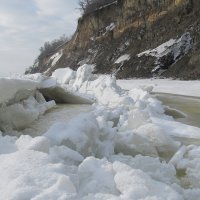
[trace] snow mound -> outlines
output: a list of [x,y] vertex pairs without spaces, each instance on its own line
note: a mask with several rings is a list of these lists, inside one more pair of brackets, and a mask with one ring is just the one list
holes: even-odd
[[49,151],[50,146],[49,141],[46,137],[40,136],[33,138],[27,135],[22,135],[16,142],[16,143],[18,150],[32,150],[41,152],[48,153]]
[[14,98],[15,98],[16,94],[20,91],[35,90],[39,84],[38,83],[38,82],[31,80],[14,79],[6,78],[0,78],[0,92],[2,95],[0,97],[0,104],[5,103],[6,103],[10,100]]
[[55,102],[54,101],[46,102],[46,101],[42,95],[42,94],[37,91],[32,93],[28,98],[23,100],[19,102],[15,101],[10,105],[5,105],[5,104],[0,107],[0,129],[4,131],[8,131],[13,129],[16,130],[24,129],[29,124],[30,124],[37,119],[41,115],[45,113],[46,111],[55,106]]
[[56,78],[59,82],[59,83],[64,84],[68,84],[70,80],[74,79],[75,77],[75,72],[69,68],[66,68],[62,69],[58,69],[53,72],[52,77]]
[[0,199],[20,200],[25,199],[32,199],[36,200],[49,199],[54,200],[59,199],[63,199],[68,197],[72,197],[76,192],[75,187],[70,179],[70,177],[62,173],[66,167],[60,164],[52,164],[47,154],[35,151],[29,150],[19,151],[11,154],[1,155],[0,158],[1,165],[0,168],[0,175],[3,181],[0,182],[0,191],[1,195]]
[[[61,71],[66,72],[65,76],[64,74],[57,73],[60,71],[56,71],[52,76],[57,78],[58,83],[59,81],[63,82],[63,77],[68,76],[66,77],[70,76],[70,81],[63,85],[63,86],[67,91],[71,91],[72,93],[76,93],[80,96],[84,96],[89,98],[90,99],[95,99],[99,103],[105,105],[110,105],[110,106],[118,104],[123,104],[124,102],[129,103],[133,100],[132,99],[125,95],[124,91],[119,87],[117,86],[116,81],[114,77],[106,76],[99,76],[92,74],[94,67],[93,65],[88,65],[84,64],[84,65],[78,68],[77,72],[73,72],[67,68]],[[73,76],[70,75],[73,74]],[[109,97],[112,96],[112,98]]]
[[[49,130],[45,135],[50,141],[52,146],[53,145],[64,145],[79,153],[80,154],[85,157],[90,156],[94,156],[101,157],[106,156],[110,154],[113,154],[114,150],[114,148],[113,143],[111,139],[113,136],[111,135],[108,137],[105,136],[106,132],[102,132],[94,115],[82,115],[72,120],[67,124],[63,123],[58,123],[52,126]],[[106,134],[110,134],[109,132]],[[54,133],[57,132],[57,134]]]

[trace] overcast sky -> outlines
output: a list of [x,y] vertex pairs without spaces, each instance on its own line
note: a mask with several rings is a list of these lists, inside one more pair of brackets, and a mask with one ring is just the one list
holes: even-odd
[[50,41],[57,38],[64,34],[68,36],[73,34],[76,28],[77,20],[80,14],[78,9],[78,0],[0,0],[0,76],[4,76],[9,75],[15,73],[23,73],[27,67],[33,64],[34,59],[38,56],[39,52],[39,48],[43,45],[45,41]]

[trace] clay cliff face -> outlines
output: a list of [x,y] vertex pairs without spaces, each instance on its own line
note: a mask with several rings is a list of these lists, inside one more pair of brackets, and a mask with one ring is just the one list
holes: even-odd
[[[200,2],[192,0],[119,0],[113,2],[83,16],[79,19],[77,29],[70,41],[39,61],[33,72],[37,71],[44,72],[49,75],[53,71],[58,68],[69,67],[76,70],[81,63],[91,63],[96,65],[96,73],[110,73],[115,74],[118,78],[145,77],[159,76],[180,78],[187,79],[195,79],[200,78],[200,11]],[[129,59],[121,60],[120,62],[116,62],[119,57],[127,55]]]

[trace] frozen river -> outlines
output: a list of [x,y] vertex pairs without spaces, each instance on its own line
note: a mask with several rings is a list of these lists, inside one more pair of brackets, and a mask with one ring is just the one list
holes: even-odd
[[177,110],[186,115],[184,116],[173,116],[177,119],[176,120],[189,125],[200,127],[200,98],[189,97],[185,96],[181,96],[169,94],[155,94],[155,97],[159,99],[162,103],[170,108]]
[[[163,104],[169,108],[169,109],[166,110],[166,114],[170,115],[174,117],[176,121],[182,122],[182,123],[197,127],[200,127],[200,98],[190,97],[177,95],[169,94],[165,94],[157,93],[159,94],[155,94],[155,97],[160,100]],[[174,137],[175,139],[180,141],[184,144],[191,144],[200,145],[200,140],[195,139],[191,138],[183,138],[177,137],[179,138]]]
[[50,110],[45,114],[42,116],[40,116],[38,120],[37,120],[33,123],[27,128],[22,131],[23,134],[26,135],[31,135],[32,137],[41,135],[47,131],[54,123],[59,122],[67,122],[73,118],[83,113],[86,113],[92,111],[92,106],[87,104],[57,104],[56,107]]
[[[33,123],[27,128],[21,132],[25,135],[31,135],[32,137],[41,135],[47,131],[54,123],[59,122],[67,122],[72,119],[83,113],[87,113],[92,111],[92,106],[85,104],[59,104],[54,108],[48,111],[45,115],[41,116]],[[195,98],[183,96],[179,96],[170,94],[155,94],[154,96],[162,102],[167,107],[166,114],[173,116],[175,120],[192,126],[200,127],[200,98]],[[189,138],[191,139],[178,138],[179,142],[180,140],[184,143],[195,144],[200,144],[200,142],[195,139]]]

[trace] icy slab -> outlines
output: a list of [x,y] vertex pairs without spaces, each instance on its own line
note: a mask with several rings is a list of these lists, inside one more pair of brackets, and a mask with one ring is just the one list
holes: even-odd
[[[168,185],[164,183],[151,178],[148,174],[141,170],[136,169],[131,166],[119,161],[117,157],[115,162],[109,162],[105,159],[97,159],[90,157],[85,159],[83,163],[79,166],[78,173],[81,180],[80,191],[78,199],[112,199],[116,200],[125,199],[127,200],[132,199],[136,200],[143,199],[148,199],[165,200],[163,199],[181,200],[182,198],[180,194],[174,189]],[[130,158],[133,162],[134,162],[134,158]],[[143,164],[143,162],[140,163]]]
[[121,154],[117,154],[119,155],[114,155],[109,158],[110,163],[111,162],[115,162],[118,161],[122,163],[124,163],[130,167],[134,168],[135,169],[139,169],[146,173],[152,178],[158,181],[160,181],[166,183],[166,184],[179,183],[179,182],[176,177],[176,170],[173,164],[165,162],[166,161],[161,162],[159,158],[155,158],[148,156],[137,155],[134,157]]
[[4,131],[14,129],[16,130],[23,129],[29,124],[36,120],[39,116],[43,114],[49,109],[56,105],[54,101],[46,102],[43,96],[36,90],[41,87],[41,90],[48,99],[49,100],[55,100],[60,103],[85,103],[90,104],[94,102],[85,95],[82,95],[77,92],[68,91],[57,83],[55,79],[46,77],[40,74],[35,74],[33,75],[29,75],[15,79],[0,79],[0,90],[3,95],[1,95],[0,102],[1,106],[0,111],[0,129]]
[[170,163],[174,165],[177,169],[178,170],[183,172],[180,180],[183,187],[188,188],[186,189],[188,190],[184,191],[186,198],[187,199],[195,200],[196,198],[198,199],[199,198],[198,196],[200,193],[200,188],[199,190],[200,184],[200,172],[199,174],[200,168],[200,155],[199,157],[200,150],[199,146],[194,145],[191,145],[187,146],[182,146],[172,158],[170,161]]
[[69,68],[65,68],[61,69],[58,69],[53,72],[52,77],[56,78],[57,79],[59,83],[64,84],[68,84],[70,81],[71,80],[75,78],[75,72]]
[[28,124],[30,124],[37,119],[41,115],[45,113],[46,111],[55,106],[55,102],[54,101],[46,102],[44,98],[41,93],[37,92],[31,95],[27,98],[18,102],[13,102],[13,104],[7,106],[3,104],[0,108],[0,129],[3,131],[8,131],[14,129],[14,130],[18,130],[26,128]]
[[[40,74],[30,75],[26,75],[25,78],[33,80],[38,82],[38,88],[43,95],[44,95],[46,99],[50,100],[54,100],[57,103],[62,103],[83,104],[90,104],[94,103],[94,99],[90,96],[86,94],[80,92],[72,88],[70,84],[68,87],[67,88],[67,84],[69,84],[73,81],[76,75],[76,73],[72,70],[68,68],[63,68],[65,69],[59,69],[54,72],[51,77],[48,77],[44,75]],[[75,84],[81,84],[81,81],[80,83],[76,82]],[[87,75],[88,74],[84,75],[87,76]]]
[[50,144],[48,139],[46,137],[42,136],[40,136],[33,138],[31,136],[27,135],[23,135],[16,141],[16,145],[19,151],[20,150],[32,150],[41,152],[45,153],[49,153]]
[[16,78],[15,79],[7,78],[0,79],[0,90],[1,94],[0,101],[0,130],[5,131],[11,130],[13,129],[17,130],[25,128],[29,124],[36,120],[39,116],[43,114],[49,109],[56,105],[54,101],[46,102],[43,96],[37,90],[40,86],[40,81],[37,81],[37,79],[41,80],[41,77],[38,75],[33,76],[33,78],[31,79],[25,76]]
[[0,155],[3,154],[7,154],[15,152],[17,150],[17,146],[16,146],[15,142],[17,138],[15,137],[6,136],[2,136],[2,134],[0,131]]
[[[92,74],[92,73],[94,69],[94,65],[88,65],[84,64],[84,65],[80,67],[79,67],[78,71],[73,73],[73,78],[71,77],[70,81],[66,84],[62,84],[64,85],[62,87],[66,88],[66,90],[76,94],[76,93],[81,96],[82,95],[94,101],[94,100],[100,104],[108,105],[112,106],[117,104],[121,104],[124,102],[132,102],[133,100],[127,96],[123,90],[121,90],[121,88],[116,85],[116,81],[114,77],[106,76],[99,76]],[[62,81],[63,76],[61,76],[56,73],[55,71],[55,75],[53,72],[53,76],[56,76],[58,82]],[[69,74],[71,74],[72,72],[66,68],[65,71]],[[68,76],[67,74],[64,76]],[[112,98],[109,97],[112,96]]]
[[[26,136],[22,136],[17,140],[11,142],[15,146],[15,141],[19,150],[16,149],[12,154],[0,154],[0,159],[1,163],[0,170],[0,174],[2,178],[0,182],[1,199],[32,199],[40,200],[47,198],[53,200],[72,199],[76,200],[81,199],[110,199],[119,200],[123,199],[130,200],[134,199],[139,200],[142,198],[146,199],[177,200],[181,200],[183,191],[179,190],[175,187],[178,182],[175,176],[175,170],[173,165],[161,162],[157,158],[153,158],[140,156],[135,157],[120,155],[111,156],[109,160],[105,158],[99,159],[92,157],[83,158],[80,154],[64,146],[55,146],[51,147],[49,153],[40,151],[43,143],[46,148],[46,139],[42,137],[34,138]],[[75,161],[69,163],[69,159]],[[34,145],[34,151],[32,148]]]
[[163,128],[169,135],[182,138],[187,138],[200,139],[200,128],[184,124],[183,124],[179,122],[167,120],[160,118],[155,117],[153,118],[152,119],[154,124],[155,124]]
[[40,83],[46,79],[47,79],[47,77],[40,73],[35,73],[37,74],[29,74],[25,75],[22,77],[21,78],[22,80],[26,79],[24,80],[30,80],[35,81],[39,83]]
[[163,183],[152,179],[145,173],[143,171],[132,168],[123,163],[117,162],[113,163],[113,167],[116,173],[115,177],[115,181],[117,189],[119,190],[121,194],[120,197],[123,199],[152,199],[150,198],[158,199],[162,199],[181,200],[182,198],[180,194],[179,194],[169,186]]
[[38,82],[31,80],[16,79],[4,78],[0,78],[0,94],[1,92],[0,99],[0,104],[8,102],[9,100],[14,98],[17,92],[21,91],[30,90],[35,90],[38,86]]
[[[30,124],[34,122],[37,118],[55,105],[55,101],[58,103],[89,104],[94,103],[94,99],[91,98],[87,95],[80,94],[78,91],[73,91],[61,86],[54,77],[47,77],[43,75],[38,73],[38,74],[29,75],[12,78],[0,78],[0,92],[4,95],[1,95],[0,100],[0,130],[4,131],[13,130],[21,130],[25,128]],[[48,102],[44,99],[43,95],[50,101]],[[66,74],[73,71],[68,70]],[[38,89],[41,89],[39,94]],[[68,75],[68,81],[70,78]],[[66,76],[65,81],[66,83]]]
[[[50,140],[52,146],[53,145],[65,145],[84,156],[89,156],[94,155],[98,157],[101,157],[113,154],[114,150],[113,142],[112,140],[114,136],[114,134],[109,131],[106,131],[106,127],[105,127],[101,129],[98,124],[98,121],[96,120],[94,115],[90,114],[87,114],[83,115],[83,114],[78,117],[72,120],[65,124],[66,123],[57,123],[50,128],[44,135]],[[57,134],[54,133],[57,132]]]
[[1,195],[0,199],[20,200],[25,199],[32,199],[36,200],[49,199],[53,200],[60,199],[68,199],[76,194],[76,189],[71,180],[70,177],[63,173],[65,169],[64,165],[60,164],[53,164],[50,160],[48,154],[36,151],[30,150],[26,150],[22,151],[18,151],[14,153],[10,154],[0,155],[0,162],[2,163],[0,167],[0,175],[3,181],[1,181],[0,186],[0,191]]

